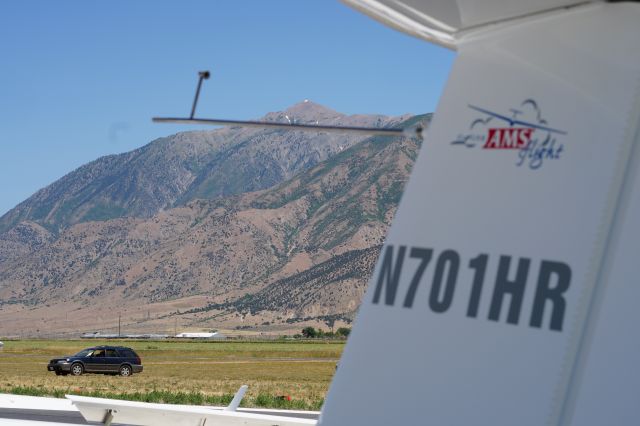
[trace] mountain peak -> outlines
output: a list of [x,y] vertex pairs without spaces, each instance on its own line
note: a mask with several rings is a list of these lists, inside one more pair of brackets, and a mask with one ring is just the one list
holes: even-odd
[[302,115],[312,113],[326,114],[330,114],[340,116],[344,115],[334,110],[314,102],[308,99],[304,99],[304,100],[293,105],[286,109],[284,112],[296,113]]
[[308,123],[325,122],[338,119],[345,117],[345,115],[307,99],[306,99],[287,108],[286,110],[278,112],[271,112],[264,116],[264,120],[269,121],[275,121],[287,123]]

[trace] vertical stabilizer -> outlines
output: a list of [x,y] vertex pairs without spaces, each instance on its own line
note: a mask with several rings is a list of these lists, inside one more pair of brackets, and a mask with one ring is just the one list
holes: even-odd
[[639,412],[634,400],[640,380],[634,357],[640,347],[636,326],[640,323],[640,311],[634,306],[640,295],[635,276],[640,237],[640,183],[637,150],[640,84],[640,3],[597,3],[468,31],[456,40],[459,53],[366,294],[322,413],[321,425],[360,425],[419,424],[448,425],[591,425],[636,423]]

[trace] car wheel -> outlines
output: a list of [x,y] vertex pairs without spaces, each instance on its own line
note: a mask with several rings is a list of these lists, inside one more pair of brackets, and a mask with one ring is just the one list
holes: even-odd
[[128,365],[122,365],[119,370],[119,372],[120,376],[127,377],[132,375],[132,370],[130,366]]
[[76,363],[71,366],[71,374],[75,376],[79,376],[83,374],[84,373],[84,369],[81,363]]

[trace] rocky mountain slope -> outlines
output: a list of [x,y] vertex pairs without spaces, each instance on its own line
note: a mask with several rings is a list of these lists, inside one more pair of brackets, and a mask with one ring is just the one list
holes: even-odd
[[[143,147],[130,152],[100,158],[81,167],[39,191],[0,218],[0,232],[7,231],[21,222],[32,221],[54,232],[79,223],[125,217],[148,218],[162,210],[185,204],[194,199],[208,199],[233,195],[268,188],[289,178],[366,138],[359,135],[314,134],[297,132],[226,127],[218,130],[181,133],[154,141]],[[326,124],[353,126],[358,125],[382,127],[393,126],[408,118],[371,115],[347,116],[309,101],[304,101],[282,112],[268,114],[261,119],[267,121],[310,123],[319,120]]]
[[279,313],[289,318],[332,317],[348,319],[358,306],[366,282],[361,278],[371,276],[381,248],[378,244],[369,248],[348,251],[301,272],[276,281],[255,293],[251,293],[232,301],[206,307],[228,313],[236,311],[244,315],[255,315],[265,312]]
[[[277,160],[280,184],[248,193],[239,185],[234,195],[201,192],[224,177],[210,178],[218,167],[204,167],[169,207],[132,216],[91,222],[81,215],[69,222],[45,222],[46,225],[66,223],[53,233],[35,220],[22,220],[0,235],[0,334],[27,333],[37,325],[40,332],[64,329],[74,332],[108,328],[103,316],[118,310],[131,329],[165,331],[174,320],[193,327],[285,329],[298,321],[337,318],[348,321],[356,309],[419,148],[417,141],[402,138],[376,137],[360,141],[312,137],[324,150],[296,151],[309,162],[292,164],[285,151],[279,153],[264,134],[258,142],[250,137],[247,150],[271,150],[271,158]],[[211,150],[239,156],[234,160],[246,165],[245,152],[226,140]],[[253,171],[270,170],[277,166],[256,162]],[[275,135],[273,139],[288,138],[283,144],[292,143],[296,136]],[[417,117],[402,122],[403,127],[426,117]],[[213,132],[245,132],[227,128]],[[55,208],[66,205],[52,198]],[[317,107],[301,104],[293,108]],[[280,119],[269,114],[264,119]],[[369,125],[377,121],[368,116]],[[20,326],[12,319],[20,317]]]

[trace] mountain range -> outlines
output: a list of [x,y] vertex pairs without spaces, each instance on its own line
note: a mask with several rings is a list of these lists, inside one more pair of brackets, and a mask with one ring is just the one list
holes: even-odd
[[[210,131],[186,132],[156,140],[132,152],[103,157],[83,166],[42,189],[0,218],[0,335],[39,335],[112,329],[117,325],[116,310],[129,331],[164,331],[179,323],[182,328],[281,332],[307,324],[350,322],[357,307],[420,145],[413,139],[226,127]],[[306,100],[281,112],[268,113],[262,120],[351,126],[402,127],[428,121],[430,116],[345,115]]]

